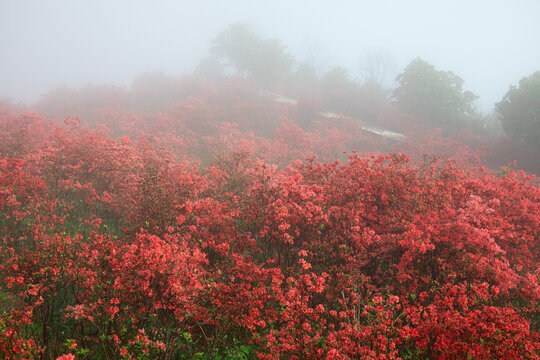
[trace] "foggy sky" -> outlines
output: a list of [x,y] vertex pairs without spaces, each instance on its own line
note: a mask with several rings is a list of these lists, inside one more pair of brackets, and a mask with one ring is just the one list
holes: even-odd
[[126,86],[138,75],[146,71],[161,71],[173,75],[190,72],[207,53],[213,39],[231,23],[246,22],[264,38],[279,38],[297,60],[305,60],[312,54],[323,71],[335,66],[344,66],[354,78],[360,74],[360,60],[368,49],[384,49],[394,56],[397,64],[395,75],[418,55],[440,70],[451,70],[465,80],[464,88],[479,95],[478,108],[487,112],[504,96],[510,85],[540,69],[540,22],[535,21],[540,13],[540,0],[445,0],[369,1],[201,0],[197,1],[81,0],[0,0],[0,98],[7,97],[15,101],[33,102],[49,89],[59,85],[78,87],[88,83],[98,84],[107,83]]

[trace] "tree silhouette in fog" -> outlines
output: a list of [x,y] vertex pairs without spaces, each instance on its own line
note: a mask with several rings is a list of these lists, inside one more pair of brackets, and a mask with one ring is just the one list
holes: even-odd
[[496,111],[500,114],[504,130],[511,137],[519,142],[535,147],[540,152],[540,70],[527,77],[521,79],[518,87],[512,86],[501,101],[496,104]]
[[397,106],[403,111],[421,119],[427,127],[441,128],[445,134],[455,133],[461,131],[475,115],[473,103],[478,97],[470,91],[463,91],[462,87],[464,82],[460,77],[450,71],[439,71],[432,65],[420,58],[415,58],[406,68],[403,72],[397,76],[398,87],[393,91],[393,97]]
[[250,78],[258,84],[262,86],[270,86],[283,79],[285,75],[289,74],[293,61],[292,57],[285,52],[285,47],[278,39],[263,39],[249,28],[246,24],[239,23],[231,25],[214,39],[211,53],[223,59],[239,73]]

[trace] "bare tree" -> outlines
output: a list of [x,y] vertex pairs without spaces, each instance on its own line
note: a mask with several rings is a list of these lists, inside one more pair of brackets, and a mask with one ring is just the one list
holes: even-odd
[[360,62],[360,70],[361,78],[366,85],[371,85],[383,88],[386,82],[388,82],[393,76],[396,70],[396,62],[392,54],[388,50],[377,48],[366,50]]
[[310,67],[315,73],[317,77],[326,72],[332,62],[333,62],[331,56],[324,50],[324,46],[322,45],[320,40],[313,38],[306,38],[304,41],[303,47],[300,58],[300,64],[304,67]]

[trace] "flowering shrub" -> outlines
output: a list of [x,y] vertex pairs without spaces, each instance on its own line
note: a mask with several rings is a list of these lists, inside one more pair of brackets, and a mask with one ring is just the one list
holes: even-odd
[[[222,88],[202,86],[197,98],[186,95],[159,113],[134,113],[121,92],[117,109],[111,99],[99,111],[106,126],[91,128],[72,116],[58,123],[32,115],[0,114],[0,354],[6,359],[91,359],[96,358],[141,359],[306,359],[454,359],[487,358],[537,359],[540,343],[538,328],[540,192],[534,176],[506,169],[501,175],[475,166],[483,162],[477,148],[463,148],[455,162],[422,156],[424,150],[448,154],[458,143],[439,137],[414,134],[401,144],[366,134],[352,119],[343,117],[330,124],[321,119],[300,123],[286,106],[273,104],[241,81],[231,81]],[[342,151],[355,145],[358,151],[386,151],[388,155]],[[412,157],[391,150],[405,148]]]

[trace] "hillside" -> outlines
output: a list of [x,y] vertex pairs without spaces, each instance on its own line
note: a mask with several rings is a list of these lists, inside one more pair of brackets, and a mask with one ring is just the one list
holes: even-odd
[[148,73],[144,84],[126,89],[106,85],[51,91],[32,107],[7,104],[0,114],[0,351],[5,359],[468,359],[537,359],[540,342],[538,316],[540,246],[540,191],[530,154],[521,158],[529,173],[505,167],[516,145],[495,141],[466,127],[457,132],[448,132],[395,108],[385,97],[367,98],[284,84],[266,90],[238,75],[212,81],[193,75],[176,78]]

